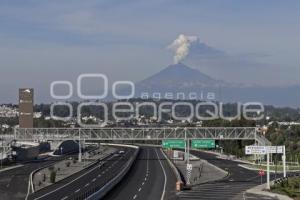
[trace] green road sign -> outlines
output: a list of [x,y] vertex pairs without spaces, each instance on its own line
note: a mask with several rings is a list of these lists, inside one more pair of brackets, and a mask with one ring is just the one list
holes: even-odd
[[163,148],[185,148],[185,141],[183,140],[178,139],[175,139],[171,140],[163,140],[162,143]]
[[193,147],[191,148],[197,148],[210,149],[215,148],[215,140],[209,139],[204,139],[200,140],[192,140],[191,146]]

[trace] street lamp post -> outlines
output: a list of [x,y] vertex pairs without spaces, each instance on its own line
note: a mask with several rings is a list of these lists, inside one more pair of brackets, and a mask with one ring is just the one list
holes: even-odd
[[2,149],[1,154],[1,170],[3,166],[3,165],[2,161],[3,163],[3,154],[4,150],[3,143],[3,138],[1,139],[2,141],[2,146],[1,144]]

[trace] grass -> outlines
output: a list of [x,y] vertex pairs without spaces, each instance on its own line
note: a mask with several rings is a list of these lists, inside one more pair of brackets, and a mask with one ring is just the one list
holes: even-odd
[[1,166],[0,164],[0,170],[10,167],[14,166],[16,164],[12,163],[10,164],[4,164]]
[[[266,165],[252,164],[251,165],[247,165],[248,167],[256,169],[260,169],[267,170],[267,166]],[[300,166],[295,166],[297,165],[291,166],[290,165],[286,167],[286,169],[287,171],[292,170],[300,170]],[[281,165],[277,165],[277,170],[278,172],[283,171],[283,166]],[[275,165],[270,165],[270,170],[275,171],[276,167]]]
[[296,200],[300,200],[300,178],[298,177],[290,177],[285,181],[276,184],[271,187],[271,191],[277,193],[286,195]]

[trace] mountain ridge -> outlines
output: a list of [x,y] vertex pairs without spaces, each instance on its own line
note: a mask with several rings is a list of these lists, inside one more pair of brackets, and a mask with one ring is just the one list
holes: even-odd
[[176,64],[170,65],[160,71],[145,79],[141,81],[137,82],[137,84],[141,87],[164,87],[169,88],[173,87],[180,88],[193,87],[197,86],[202,87],[218,87],[221,85],[226,85],[228,84],[224,81],[216,80],[205,74],[196,69],[190,67],[182,63],[180,63]]
[[[136,97],[144,96],[141,94],[147,94],[150,98],[154,96],[153,94],[161,94],[161,98],[165,97],[167,93],[173,93],[174,99],[178,93],[185,93],[187,98],[190,93],[195,93],[202,97],[209,93],[214,93],[216,97],[215,101],[220,101],[225,103],[232,102],[260,102],[264,104],[269,104],[281,106],[287,106],[300,107],[300,85],[295,85],[283,87],[253,85],[249,85],[226,82],[225,80],[217,80],[201,72],[197,69],[192,68],[182,63],[170,65],[169,66],[143,80],[136,83]],[[204,98],[203,100],[208,100]]]

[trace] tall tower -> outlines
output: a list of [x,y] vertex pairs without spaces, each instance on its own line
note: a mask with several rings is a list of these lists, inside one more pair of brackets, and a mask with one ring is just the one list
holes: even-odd
[[19,89],[19,127],[22,128],[33,128],[33,108],[34,90],[31,88],[23,88]]

